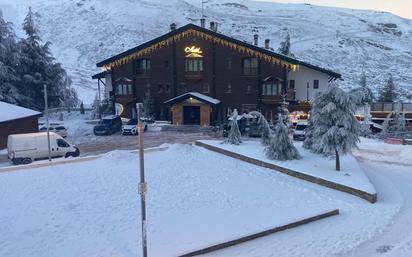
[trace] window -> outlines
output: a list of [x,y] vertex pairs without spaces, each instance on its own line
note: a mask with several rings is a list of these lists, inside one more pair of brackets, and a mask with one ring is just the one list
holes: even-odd
[[251,87],[252,89],[251,85],[247,85],[246,89],[246,93],[249,94],[251,93]]
[[231,83],[228,83],[226,93],[231,93],[232,91],[232,87]]
[[209,93],[210,90],[209,85],[208,83],[204,83],[203,86],[202,90],[204,94],[205,93]]
[[136,73],[139,74],[146,74],[150,73],[151,65],[150,59],[140,59],[136,61]]
[[56,140],[57,144],[58,147],[62,147],[66,148],[70,146],[65,140],[61,139],[58,139]]
[[197,58],[189,58],[191,59],[186,59],[185,64],[185,71],[188,72],[199,72],[203,71],[203,59]]
[[118,84],[116,87],[116,95],[131,95],[132,93],[132,85],[130,84]]
[[158,87],[158,92],[159,94],[163,93],[163,85],[159,84]]
[[229,71],[232,67],[232,61],[229,57],[226,61],[226,66]]
[[319,80],[314,80],[313,88],[316,89],[320,88],[319,87]]
[[257,74],[258,64],[257,58],[244,58],[242,64],[243,71],[243,75],[255,75]]
[[262,93],[263,95],[268,96],[280,95],[280,85],[278,84],[263,84]]
[[289,89],[295,89],[295,80],[289,80]]
[[166,85],[165,88],[165,93],[170,93],[170,85]]

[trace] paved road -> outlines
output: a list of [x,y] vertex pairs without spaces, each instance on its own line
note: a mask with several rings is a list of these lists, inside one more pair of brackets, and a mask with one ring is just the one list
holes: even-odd
[[[110,136],[94,136],[94,135],[78,137],[68,137],[67,140],[79,147],[82,156],[94,155],[109,152],[115,150],[133,150],[139,148],[138,140],[138,136],[123,136],[119,134],[115,134]],[[211,133],[183,133],[168,131],[160,131],[158,132],[146,132],[144,138],[145,142],[144,144],[145,148],[159,146],[165,143],[173,144],[174,143],[190,144],[197,140],[218,138],[217,134]],[[9,162],[6,155],[0,155],[0,165]]]

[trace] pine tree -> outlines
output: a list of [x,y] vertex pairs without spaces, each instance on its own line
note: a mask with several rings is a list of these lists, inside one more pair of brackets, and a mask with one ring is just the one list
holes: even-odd
[[382,129],[380,133],[379,132],[379,137],[383,139],[389,136],[402,137],[403,133],[407,131],[406,126],[406,122],[404,114],[401,113],[400,108],[400,104],[398,103],[394,111],[388,114],[382,126]]
[[396,91],[397,90],[393,80],[393,78],[391,74],[389,74],[389,77],[386,86],[382,87],[379,94],[379,101],[384,102],[395,102],[397,99],[398,95]]
[[278,50],[279,52],[280,53],[287,56],[293,56],[292,52],[291,54],[291,49],[290,36],[289,32],[288,32],[285,37],[285,40],[280,43],[280,46]]
[[25,97],[16,86],[19,79],[16,69],[19,65],[20,55],[17,45],[16,38],[13,28],[13,24],[4,20],[0,9],[0,101],[3,101],[15,104],[25,101]]
[[335,155],[336,161],[336,170],[340,170],[340,160],[339,155],[348,153],[354,148],[356,148],[359,141],[359,123],[355,117],[356,103],[351,95],[351,94],[346,93],[336,84],[332,84],[325,90],[315,98],[313,102],[310,120],[311,124],[310,129],[311,137],[304,140],[311,140],[311,142],[306,144],[313,152],[326,155]]
[[269,145],[270,143],[270,138],[272,131],[269,124],[265,118],[261,113],[256,111],[253,111],[249,113],[251,115],[257,117],[258,129],[260,133],[261,137],[261,143],[265,146]]
[[293,144],[291,139],[289,138],[287,125],[284,124],[284,117],[280,112],[278,115],[278,119],[274,128],[274,131],[270,138],[270,143],[265,149],[265,153],[267,158],[275,160],[280,160],[282,161],[296,159],[300,159],[301,157],[299,153]]
[[29,99],[21,105],[40,110],[44,110],[43,91],[43,86],[47,85],[50,102],[49,107],[60,107],[64,101],[67,108],[71,108],[78,104],[77,95],[74,90],[70,88],[70,80],[60,63],[55,62],[54,58],[50,52],[50,41],[42,45],[36,21],[40,16],[29,8],[28,13],[23,22],[23,29],[26,34],[26,38],[22,39],[18,44],[20,51],[20,64],[18,70],[20,79],[18,87]]
[[80,114],[84,115],[85,113],[84,105],[83,102],[81,102],[80,107]]
[[231,119],[229,123],[230,129],[228,136],[222,143],[229,144],[240,145],[238,144],[242,143],[240,130],[239,129],[237,120],[238,118],[237,108],[232,112]]
[[374,97],[373,93],[371,89],[368,85],[367,82],[367,78],[365,73],[363,72],[362,72],[360,80],[360,87],[362,90],[363,96],[362,103],[370,103],[373,101]]

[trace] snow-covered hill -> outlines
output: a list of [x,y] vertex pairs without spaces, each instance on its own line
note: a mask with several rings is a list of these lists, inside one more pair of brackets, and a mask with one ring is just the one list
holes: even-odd
[[[348,89],[358,84],[360,73],[364,70],[374,91],[386,83],[390,71],[404,98],[412,98],[412,20],[404,19],[389,13],[382,12],[322,7],[304,4],[284,4],[261,2],[246,0],[208,0],[205,4],[205,14],[208,21],[218,21],[219,31],[242,40],[252,42],[253,34],[259,33],[261,45],[265,38],[270,38],[272,47],[276,49],[288,30],[291,35],[293,53],[300,59],[340,72],[345,80],[341,83]],[[43,39],[53,42],[52,51],[68,70],[81,97],[86,102],[91,102],[95,94],[96,82],[91,80],[90,76],[98,72],[95,63],[169,31],[169,23],[175,22],[180,26],[190,22],[198,24],[201,16],[201,0],[118,0],[114,1],[102,0],[0,0],[0,6],[3,10],[5,17],[20,26],[29,5],[42,16],[40,22]]]

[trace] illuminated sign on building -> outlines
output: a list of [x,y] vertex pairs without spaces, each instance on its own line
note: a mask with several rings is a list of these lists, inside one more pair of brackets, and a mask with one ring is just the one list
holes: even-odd
[[186,47],[185,49],[185,53],[187,53],[186,57],[192,58],[196,58],[203,57],[202,53],[203,53],[201,49],[199,48],[201,47],[190,46],[192,47]]

